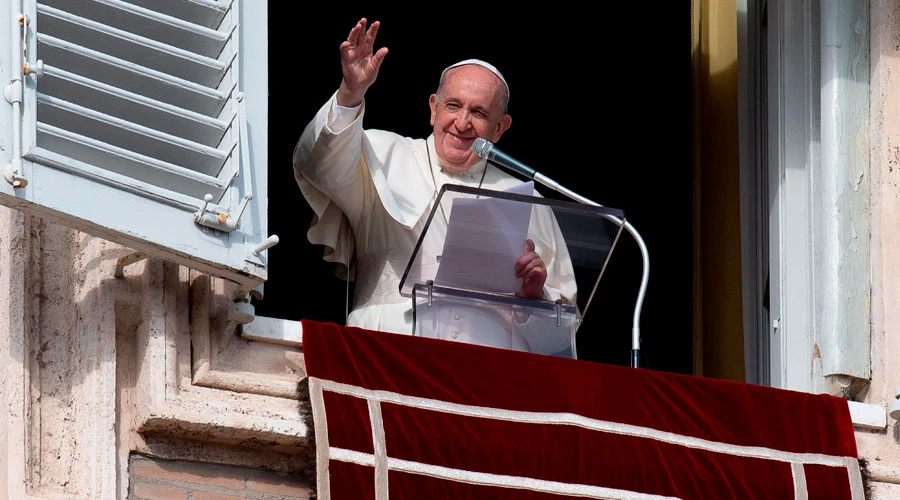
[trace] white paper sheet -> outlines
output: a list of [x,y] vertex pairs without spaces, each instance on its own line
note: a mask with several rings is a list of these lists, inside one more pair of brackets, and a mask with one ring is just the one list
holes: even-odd
[[[493,198],[455,198],[453,203],[446,236],[438,270],[435,277],[435,285],[495,293],[515,293],[521,288],[521,279],[515,276],[515,262],[523,253],[530,223],[531,203]],[[512,193],[534,196],[534,182],[530,181],[505,191]]]

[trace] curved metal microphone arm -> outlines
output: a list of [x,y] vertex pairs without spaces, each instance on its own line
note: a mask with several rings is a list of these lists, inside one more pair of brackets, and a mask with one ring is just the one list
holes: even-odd
[[[633,317],[632,338],[631,367],[640,367],[640,315],[649,277],[649,255],[646,245],[639,233],[630,223],[612,215],[603,216],[617,224],[623,225],[626,230],[633,236],[641,252],[643,263],[643,272]],[[570,190],[542,174],[535,172],[533,180],[570,198],[583,204],[601,207],[603,206]]]

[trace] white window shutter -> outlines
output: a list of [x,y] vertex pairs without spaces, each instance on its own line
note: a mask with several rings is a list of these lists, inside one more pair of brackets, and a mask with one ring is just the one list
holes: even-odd
[[0,184],[0,203],[32,212],[74,228],[158,256],[253,287],[266,280],[266,247],[278,239],[267,235],[267,1],[254,0],[12,0],[14,5],[22,1],[20,15],[13,6],[0,49],[0,76],[5,98],[0,129],[0,164],[5,165]]

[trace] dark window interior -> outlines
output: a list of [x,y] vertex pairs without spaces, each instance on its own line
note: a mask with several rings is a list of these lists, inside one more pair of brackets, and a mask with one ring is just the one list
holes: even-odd
[[[575,9],[474,7],[470,9],[429,7],[324,6],[316,11],[301,3],[279,3],[270,6],[270,98],[269,233],[279,235],[280,243],[269,250],[270,269],[263,299],[254,302],[258,315],[297,320],[305,318],[344,324],[346,285],[321,258],[322,249],[309,244],[305,234],[312,215],[292,176],[291,151],[303,128],[337,88],[342,78],[338,47],[360,16],[383,23],[375,46],[390,49],[377,81],[367,92],[366,127],[392,130],[415,138],[430,134],[428,96],[435,91],[442,68],[463,59],[477,57],[497,65],[510,84],[512,125],[496,146],[580,195],[606,206],[621,209],[646,242],[651,262],[648,287],[641,314],[641,367],[686,374],[692,371],[692,266],[690,65],[688,56],[690,12],[688,3],[660,2],[655,4],[619,2]],[[619,242],[579,334],[579,358],[625,366],[630,365],[633,312],[641,277],[641,259],[638,247],[626,232]],[[545,197],[563,196],[537,185]]]

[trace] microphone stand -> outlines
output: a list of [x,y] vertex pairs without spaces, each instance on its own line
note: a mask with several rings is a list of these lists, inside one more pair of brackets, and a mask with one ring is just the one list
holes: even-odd
[[[640,314],[648,282],[649,268],[649,257],[647,248],[642,238],[637,231],[630,223],[612,215],[603,216],[617,224],[624,225],[625,229],[633,236],[641,252],[643,263],[643,272],[633,317],[632,336],[631,364],[632,368],[640,368]],[[568,189],[544,175],[535,171],[531,176],[533,180],[570,198],[583,204],[601,207],[603,206]],[[497,163],[488,158],[489,163]],[[502,163],[497,165],[503,167]]]

